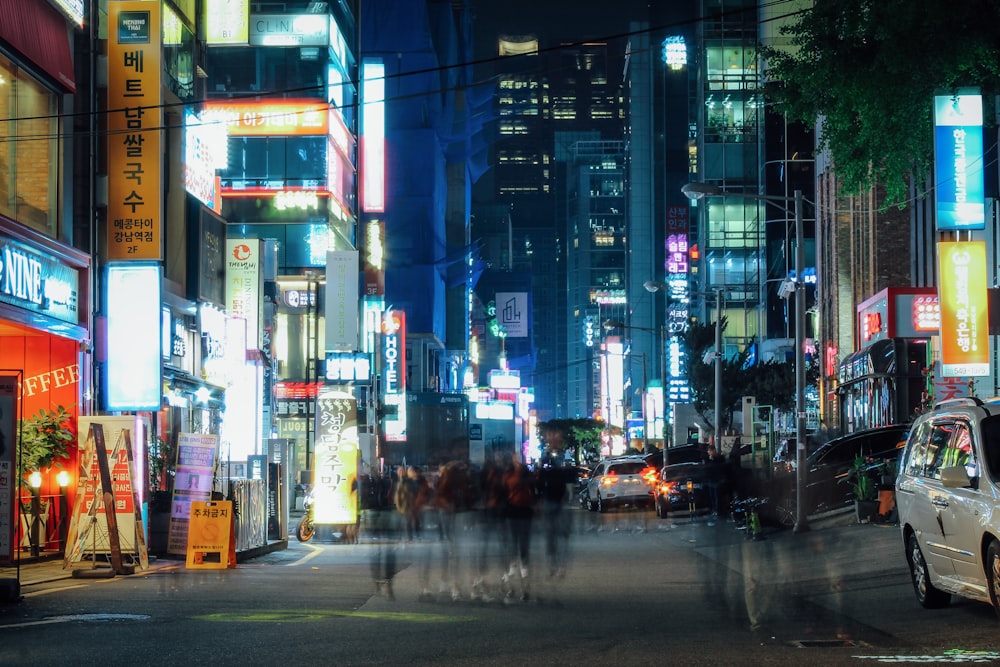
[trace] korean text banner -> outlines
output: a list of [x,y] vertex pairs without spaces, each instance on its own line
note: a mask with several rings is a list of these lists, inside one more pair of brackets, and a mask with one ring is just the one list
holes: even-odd
[[317,396],[316,417],[316,439],[313,465],[314,519],[315,524],[348,524],[356,522],[358,506],[357,483],[359,450],[357,420],[357,401],[351,394],[324,388]]
[[985,225],[983,137],[983,119],[982,100],[980,94],[935,95],[934,104],[934,131],[936,219],[937,230],[954,230],[983,229]]
[[326,352],[339,351],[353,351],[358,349],[359,333],[358,317],[359,267],[359,253],[355,251],[328,251],[326,259],[326,272],[325,313],[326,317],[325,338],[325,348]]
[[161,163],[162,105],[160,80],[161,54],[160,3],[140,1],[109,1],[108,70],[108,183],[107,250],[109,260],[162,260],[162,208]]
[[989,359],[986,254],[985,242],[973,241],[969,242],[942,242],[938,243],[941,353],[943,375],[960,377],[989,375]]

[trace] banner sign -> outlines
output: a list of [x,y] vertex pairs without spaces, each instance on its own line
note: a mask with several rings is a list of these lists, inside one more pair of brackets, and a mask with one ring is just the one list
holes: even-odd
[[936,223],[938,231],[984,229],[985,225],[984,159],[983,142],[983,112],[981,95],[977,94],[935,95],[934,102],[934,134]]
[[529,334],[529,326],[530,312],[528,306],[528,292],[506,293],[498,292],[495,299],[496,307],[496,317],[498,325],[502,328],[507,338],[526,338]]
[[985,242],[938,242],[941,361],[943,375],[956,377],[989,376],[988,311],[986,256]]
[[359,253],[355,251],[327,251],[326,256],[325,320],[325,352],[357,350],[359,339],[358,309],[359,297]]
[[236,566],[235,547],[233,532],[234,518],[232,501],[193,501],[191,505],[186,555],[186,569],[224,569]]
[[136,417],[80,416],[78,422],[79,469],[76,498],[68,532],[64,566],[81,561],[84,554],[99,553],[111,554],[113,563],[125,553],[138,555],[143,570],[148,566],[143,524],[138,497],[137,474],[132,446],[132,432]]
[[317,399],[316,437],[313,466],[314,522],[318,524],[330,524],[339,525],[356,523],[358,515],[358,491],[357,487],[359,448],[357,422],[357,401],[351,394],[333,390],[322,390]]
[[162,227],[163,193],[161,170],[162,151],[161,142],[163,123],[161,83],[161,51],[160,4],[141,0],[109,2],[107,114],[108,128],[108,171],[107,260],[162,259]]
[[188,527],[193,502],[210,501],[218,441],[216,435],[204,434],[179,433],[174,485],[168,541],[168,554],[186,554],[188,543]]
[[0,561],[11,562],[14,556],[13,545],[14,509],[14,495],[17,484],[16,471],[16,441],[17,403],[19,375],[0,375]]
[[226,309],[229,316],[246,320],[247,349],[261,349],[260,319],[263,302],[262,245],[260,239],[226,239]]

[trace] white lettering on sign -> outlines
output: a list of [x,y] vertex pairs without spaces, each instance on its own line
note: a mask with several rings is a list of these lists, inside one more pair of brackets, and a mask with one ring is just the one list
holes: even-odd
[[0,293],[38,305],[42,305],[42,265],[40,261],[31,257],[8,244],[3,249],[3,254],[0,260]]

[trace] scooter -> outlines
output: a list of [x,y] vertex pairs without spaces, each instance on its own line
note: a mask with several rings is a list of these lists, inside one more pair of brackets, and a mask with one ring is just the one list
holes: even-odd
[[303,502],[305,512],[296,530],[296,537],[299,542],[307,542],[311,540],[315,533],[313,514],[313,491],[310,487],[306,493]]

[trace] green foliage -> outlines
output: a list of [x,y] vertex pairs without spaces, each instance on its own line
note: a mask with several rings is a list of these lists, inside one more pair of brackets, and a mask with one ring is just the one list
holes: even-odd
[[1000,20],[1000,1],[987,0],[947,3],[932,0],[841,0],[817,2],[799,15],[799,20],[780,29],[789,47],[759,49],[769,80],[764,94],[790,119],[812,125],[822,118],[819,147],[829,149],[845,195],[871,190],[877,183],[885,186],[886,199],[881,205],[906,204],[908,175],[913,174],[915,183],[924,184],[930,171],[933,152],[933,95],[963,87],[980,87],[984,95],[986,123],[993,119],[992,100],[1000,85],[1000,40],[996,37]]
[[855,499],[860,501],[875,500],[877,496],[877,487],[872,475],[879,469],[871,458],[860,456],[855,459],[853,466],[849,469],[847,475],[840,481],[851,486],[852,493]]
[[600,458],[601,436],[604,429],[604,424],[591,418],[579,418],[577,419],[555,419],[539,423],[537,427],[537,432],[543,448],[547,448],[572,451],[574,461],[580,465]]
[[[707,415],[714,415],[715,405],[715,363],[714,358],[705,363],[706,353],[714,351],[715,333],[715,322],[703,324],[698,322],[689,326],[683,337],[683,343],[688,359],[688,379],[696,412],[709,424],[714,423],[714,419],[709,419]],[[723,358],[721,366],[722,384],[720,411],[720,426],[724,429],[731,428],[735,406],[739,405],[746,390],[746,372],[742,370],[747,358],[747,353],[745,352],[732,359]],[[722,332],[726,330],[727,322],[724,316],[721,321]]]
[[70,445],[76,437],[70,427],[71,414],[62,406],[58,406],[55,410],[49,411],[43,409],[31,417],[20,420],[20,455],[18,471],[19,478],[33,471],[55,466],[62,468],[59,460],[67,456]]

